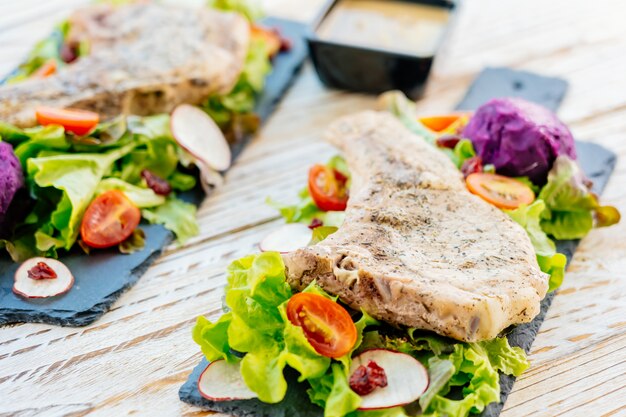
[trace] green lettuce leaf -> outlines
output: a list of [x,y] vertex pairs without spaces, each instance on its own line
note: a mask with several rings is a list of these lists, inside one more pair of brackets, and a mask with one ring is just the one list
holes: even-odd
[[212,361],[220,359],[224,359],[232,363],[238,361],[238,358],[232,354],[228,341],[228,328],[232,320],[232,313],[228,312],[220,317],[214,324],[202,316],[198,317],[196,324],[193,329],[192,334],[193,340],[200,346],[203,353],[207,360]]
[[[77,237],[82,216],[94,195],[95,191],[103,176],[110,171],[114,162],[132,150],[132,145],[99,154],[68,154],[38,158],[32,158],[27,161],[27,176],[32,180],[35,194],[37,192],[36,188],[53,188],[61,191],[59,201],[50,217],[49,227],[41,231],[63,244],[55,247],[69,250],[74,243]],[[42,252],[51,248],[37,247]]]
[[21,129],[8,123],[0,121],[0,139],[10,143],[14,146],[25,140],[29,140],[29,135],[27,134]]
[[263,16],[262,11],[260,7],[259,2],[247,0],[207,0],[207,6],[215,9],[227,11],[233,11],[244,15],[251,23]]
[[412,132],[420,136],[429,143],[434,144],[436,139],[436,134],[420,123],[417,117],[417,112],[415,107],[415,103],[410,100],[400,91],[394,90],[382,94],[379,98],[379,107],[384,110],[388,111],[395,116]]
[[312,236],[311,245],[318,243],[322,241],[331,234],[337,231],[338,229],[337,227],[329,226],[321,226],[313,229]]
[[455,372],[455,368],[453,363],[446,359],[442,359],[434,355],[433,357],[429,358],[427,366],[429,377],[429,384],[427,389],[419,399],[419,405],[422,410],[426,410],[432,401],[444,388]]
[[562,254],[556,252],[556,247],[554,243],[547,235],[542,228],[541,218],[546,208],[545,201],[538,199],[528,206],[523,205],[514,210],[504,210],[508,215],[525,229],[530,239],[535,251],[538,264],[541,270],[550,275],[549,286],[549,291],[552,291],[561,285],[564,277],[567,258]]
[[450,149],[444,148],[439,147],[438,149],[443,152],[447,154],[455,165],[460,169],[465,161],[470,158],[476,156],[476,152],[471,141],[467,139],[462,139],[455,145],[454,149]]
[[161,224],[176,235],[177,241],[182,244],[199,233],[199,227],[196,218],[196,205],[185,202],[177,198],[173,195],[169,195],[164,203],[153,208],[147,208],[142,210],[142,216],[151,223],[156,224]]
[[246,353],[240,363],[241,374],[246,384],[265,402],[274,403],[281,401],[286,393],[287,384],[282,372],[287,365],[297,370],[300,374],[300,379],[321,377],[330,366],[330,359],[317,354],[307,340],[301,328],[293,325],[286,319],[285,304],[292,295],[291,290],[285,280],[284,267],[281,256],[273,252],[267,252],[250,256],[232,262],[228,269],[228,281],[225,300],[230,312],[213,325],[205,319],[200,319],[194,330],[194,340],[200,344],[209,361],[222,357],[229,359],[230,348]]
[[613,206],[601,206],[596,195],[592,193],[582,171],[576,162],[564,155],[560,155],[556,160],[548,175],[548,181],[537,197],[545,201],[546,209],[542,215],[541,225],[544,231],[558,239],[579,239],[583,237],[594,227],[607,227],[620,221],[620,212]]
[[167,179],[172,189],[180,191],[187,191],[192,189],[196,186],[197,182],[196,178],[192,175],[186,174],[176,171]]
[[26,161],[30,158],[40,156],[41,151],[65,151],[69,149],[71,145],[66,139],[64,128],[57,125],[50,125],[43,127],[43,126],[26,129],[23,132],[28,135],[28,140],[22,142],[15,147],[15,154],[20,161],[23,167],[26,167]]
[[111,177],[102,180],[98,185],[94,194],[99,195],[107,191],[114,190],[120,190],[131,200],[133,204],[140,208],[145,208],[158,206],[164,204],[166,200],[164,196],[156,194],[152,189],[136,186],[128,183],[120,179]]
[[[440,392],[430,398],[429,406],[425,409],[424,416],[466,416],[472,413],[481,413],[489,403],[499,401],[500,388],[499,383],[499,372],[518,376],[529,366],[524,353],[520,348],[510,346],[505,338],[497,338],[492,340],[476,343],[459,343],[454,346],[454,352],[446,357],[442,355],[439,359],[447,360],[454,366],[455,372]],[[463,399],[453,399],[446,396],[452,386],[462,387]]]
[[378,410],[362,411],[356,411],[352,413],[348,414],[348,417],[409,417],[409,414],[406,413],[403,407],[394,407],[394,408]]
[[240,77],[231,91],[224,95],[211,96],[203,105],[204,109],[220,127],[230,141],[237,142],[243,134],[254,132],[259,127],[258,118],[253,113],[257,97],[264,87],[266,77],[271,70],[269,46],[263,38],[252,38]]

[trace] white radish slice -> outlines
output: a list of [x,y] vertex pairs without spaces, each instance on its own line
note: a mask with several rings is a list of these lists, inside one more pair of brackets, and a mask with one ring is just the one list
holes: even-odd
[[186,104],[181,104],[175,108],[172,113],[170,122],[172,134],[179,145],[201,162],[218,171],[222,171],[228,169],[231,164],[231,152],[227,141],[222,132],[215,122],[202,110],[194,106]]
[[[28,298],[44,298],[56,296],[67,292],[74,285],[74,278],[70,270],[62,263],[55,259],[36,257],[25,260],[16,271],[14,277],[13,293]],[[34,279],[29,276],[28,271],[35,267],[39,262],[43,262],[55,272],[58,277],[47,279]]]
[[227,401],[257,398],[257,395],[247,387],[240,372],[240,368],[238,363],[229,363],[224,360],[217,360],[210,363],[200,376],[198,382],[198,388],[201,395],[205,398],[214,401]]
[[359,410],[369,410],[389,408],[409,404],[417,400],[427,389],[429,382],[427,369],[418,360],[407,354],[385,349],[372,349],[364,352],[354,357],[350,370],[350,376],[354,373],[358,367],[362,365],[367,366],[370,361],[374,362],[385,371],[388,386],[375,388],[371,393],[361,396],[362,401]]
[[223,184],[224,180],[221,174],[213,169],[202,163],[198,162],[197,163],[200,173],[200,179],[201,185],[204,191],[207,196],[211,194],[213,190],[219,187]]
[[262,240],[260,244],[260,248],[263,252],[274,251],[282,253],[286,253],[294,251],[300,248],[305,247],[312,241],[312,230],[305,225],[300,223],[292,223],[285,225],[271,233]]

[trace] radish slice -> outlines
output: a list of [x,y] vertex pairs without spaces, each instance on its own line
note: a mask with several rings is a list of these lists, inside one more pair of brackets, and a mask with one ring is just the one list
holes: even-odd
[[228,169],[231,164],[231,153],[230,148],[222,132],[215,122],[202,110],[194,106],[186,104],[181,104],[175,108],[171,116],[171,131],[178,144],[200,161],[210,167],[218,171],[222,171]]
[[429,383],[428,372],[422,364],[410,355],[403,353],[385,349],[372,349],[364,352],[354,357],[350,370],[350,376],[362,365],[367,366],[370,361],[374,362],[386,372],[387,386],[377,388],[369,394],[361,396],[362,402],[359,410],[384,409],[409,404],[417,400],[426,390]]
[[[24,261],[20,267],[15,271],[14,280],[13,292],[18,295],[28,298],[44,298],[56,296],[67,292],[74,285],[74,277],[68,268],[58,260],[54,259],[40,257],[36,257]],[[34,279],[29,276],[29,272],[41,261],[54,271],[56,278]]]
[[305,247],[312,241],[312,230],[306,225],[299,223],[292,223],[285,225],[269,234],[268,236],[261,241],[260,248],[263,252],[274,251],[282,253],[286,253],[294,251],[300,248]]
[[199,168],[200,174],[200,179],[201,185],[206,195],[210,195],[213,190],[219,187],[223,184],[224,180],[221,174],[204,164],[198,161],[197,164]]
[[238,363],[229,363],[222,359],[211,362],[199,377],[198,384],[198,388],[201,395],[205,398],[214,401],[227,401],[257,398],[257,395],[247,387],[240,372],[240,368]]

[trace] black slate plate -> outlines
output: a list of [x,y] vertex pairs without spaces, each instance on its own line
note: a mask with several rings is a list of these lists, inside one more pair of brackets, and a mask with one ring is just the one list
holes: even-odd
[[[95,251],[89,256],[73,252],[61,258],[75,275],[75,285],[67,294],[49,299],[25,300],[15,295],[12,291],[14,270],[19,266],[2,254],[0,261],[0,325],[18,322],[39,322],[69,326],[85,326],[99,318],[125,290],[132,286],[172,239],[172,234],[160,225],[141,225],[146,234],[146,245],[144,249],[131,255],[122,255],[114,250],[102,251]],[[273,72],[268,76],[265,88],[257,103],[255,111],[263,121],[267,119],[284,93],[293,81],[307,54],[303,36],[306,27],[300,23],[274,18],[269,18],[262,21],[263,25],[275,27],[293,43],[289,52],[280,54],[275,58]],[[199,192],[191,192],[184,196],[186,200],[199,203],[204,196]],[[233,146],[233,157],[237,157],[247,140]]]
[[[558,108],[566,92],[568,82],[558,78],[546,77],[532,73],[501,68],[487,68],[478,76],[457,108],[471,111],[492,98],[510,96],[519,97],[535,102],[553,110]],[[285,374],[289,388],[284,400],[276,404],[266,404],[256,399],[219,402],[209,401],[201,396],[197,387],[198,378],[209,363],[204,359],[194,369],[185,383],[179,390],[179,398],[183,401],[207,410],[231,414],[238,417],[286,417],[290,416],[309,417],[323,417],[323,409],[311,403],[306,392],[306,385],[298,382],[293,370],[288,370]],[[615,167],[616,155],[604,147],[589,142],[577,142],[576,146],[580,164],[584,172],[594,183],[594,192],[600,194],[605,187]],[[541,304],[540,314],[531,322],[517,326],[507,337],[511,345],[521,347],[528,353],[556,293],[552,292],[545,297]],[[501,388],[501,402],[489,404],[480,416],[485,417],[497,417],[513,387],[516,378],[501,374],[500,382]],[[577,239],[569,241],[557,241],[557,250],[566,255],[569,264],[579,242]]]

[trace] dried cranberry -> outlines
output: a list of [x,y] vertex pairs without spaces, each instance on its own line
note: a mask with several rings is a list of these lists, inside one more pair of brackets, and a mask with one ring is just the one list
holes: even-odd
[[63,62],[68,64],[74,62],[78,57],[78,43],[63,43],[60,50],[60,56]]
[[317,218],[313,218],[311,222],[308,226],[311,230],[315,229],[315,228],[323,226],[323,221]]
[[454,149],[459,142],[461,140],[459,136],[454,135],[450,134],[443,134],[436,139],[436,145],[440,147],[452,149]]
[[172,190],[170,185],[167,180],[162,178],[150,171],[145,169],[140,173],[145,180],[149,188],[151,188],[156,194],[161,195],[168,195]]
[[384,369],[373,361],[369,361],[367,365],[360,365],[351,376],[349,381],[351,389],[359,395],[366,395],[374,391],[378,387],[387,387],[387,378]]
[[35,280],[56,279],[57,275],[55,271],[48,265],[44,262],[38,262],[35,266],[28,270],[28,277]]
[[280,52],[284,52],[288,51],[292,49],[292,41],[289,39],[285,37],[281,36],[280,39]]
[[475,156],[465,160],[461,167],[461,171],[465,177],[469,176],[470,174],[475,173],[483,172],[482,158],[479,156]]

